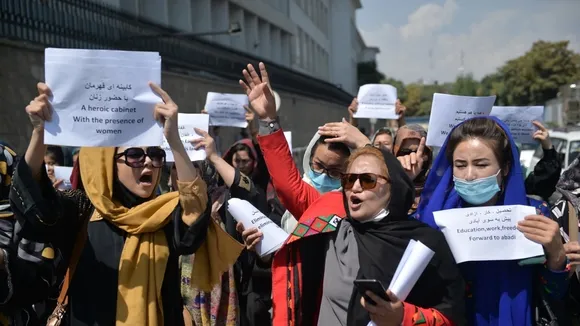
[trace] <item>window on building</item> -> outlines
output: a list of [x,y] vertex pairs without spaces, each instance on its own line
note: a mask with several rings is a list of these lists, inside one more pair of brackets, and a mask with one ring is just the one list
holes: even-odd
[[302,52],[302,32],[300,28],[297,28],[298,32],[297,33],[294,37],[295,43],[295,51],[294,55],[295,55],[294,63],[299,66],[303,65],[302,64],[303,57]]
[[309,61],[308,54],[308,48],[309,44],[308,39],[308,35],[303,32],[302,31],[301,46],[301,58],[302,56],[301,67],[308,69],[307,68],[309,63],[307,62]]

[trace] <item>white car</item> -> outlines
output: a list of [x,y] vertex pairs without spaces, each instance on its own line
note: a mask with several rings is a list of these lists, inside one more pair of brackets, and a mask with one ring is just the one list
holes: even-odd
[[537,147],[541,146],[537,144],[517,144],[520,152],[520,164],[526,177],[531,171],[527,170],[530,165]]
[[[572,163],[575,158],[580,154],[580,129],[577,127],[570,127],[572,128],[555,129],[554,131],[550,131],[550,138],[562,164],[562,171],[564,171],[568,165]],[[534,153],[527,170],[531,172],[542,157],[543,153],[541,146],[539,146]]]

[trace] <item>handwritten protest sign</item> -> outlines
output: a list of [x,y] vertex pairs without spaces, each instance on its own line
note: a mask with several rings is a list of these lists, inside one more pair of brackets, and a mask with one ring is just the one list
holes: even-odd
[[450,131],[458,124],[470,118],[478,116],[488,116],[492,109],[496,96],[478,97],[461,96],[445,94],[435,93],[433,97],[427,136],[426,145],[441,147]]
[[207,94],[205,108],[210,117],[209,122],[210,126],[222,126],[243,128],[247,128],[247,122],[245,116],[246,111],[244,106],[249,104],[247,95],[243,94],[231,94],[208,92]]
[[354,116],[356,118],[368,118],[391,119],[398,119],[399,117],[396,112],[397,89],[391,85],[385,84],[367,84],[360,87],[357,97],[358,105],[358,109]]
[[525,144],[535,144],[536,142],[533,138],[533,134],[537,129],[531,122],[535,120],[542,122],[544,113],[544,107],[542,106],[494,106],[491,111],[490,115],[498,118],[508,125],[515,142]]
[[263,237],[259,244],[256,247],[256,252],[262,257],[275,252],[281,247],[289,235],[271,220],[263,214],[256,208],[252,204],[247,201],[236,198],[232,198],[228,200],[228,211],[235,220],[242,223],[245,229],[256,228],[263,233]]
[[[190,143],[193,139],[202,138],[195,132],[194,127],[208,132],[209,120],[209,116],[206,114],[194,114],[178,113],[178,125],[180,137],[190,160],[195,161],[203,160],[207,157],[204,149],[195,150],[193,145]],[[162,148],[166,151],[166,162],[174,162],[174,158],[173,153],[166,138],[164,137]]]
[[496,206],[453,209],[434,212],[435,222],[441,229],[457,263],[469,261],[487,261],[516,260],[545,255],[542,246],[528,239],[516,228],[519,221],[523,220],[525,216],[537,214],[534,207],[520,205],[513,205],[509,206]]
[[151,90],[148,81],[160,84],[161,78],[161,59],[157,52],[140,52],[97,50],[55,49],[50,48],[45,50],[45,79],[53,94],[51,101],[54,111],[52,121],[45,123],[45,143],[55,145],[97,147],[102,146],[158,146],[162,144],[162,127],[154,118],[153,112],[155,104],[161,101],[160,97]]

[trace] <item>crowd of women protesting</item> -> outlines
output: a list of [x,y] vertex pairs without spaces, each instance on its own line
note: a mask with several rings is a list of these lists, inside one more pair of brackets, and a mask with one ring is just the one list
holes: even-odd
[[[201,137],[191,142],[206,153],[206,160],[190,162],[178,132],[178,106],[164,90],[152,83],[151,87],[164,101],[155,106],[155,118],[161,122],[175,162],[167,165],[165,151],[158,147],[83,148],[71,150],[44,145],[44,123],[52,118],[51,91],[46,84],[38,83],[38,94],[25,108],[34,129],[26,153],[16,153],[8,144],[0,143],[0,325],[239,325],[243,326],[282,325],[416,325],[578,325],[580,310],[580,286],[576,271],[580,263],[577,216],[580,209],[580,163],[577,158],[569,167],[562,167],[545,127],[537,122],[534,137],[545,152],[542,159],[525,180],[520,166],[519,151],[507,125],[493,117],[474,117],[455,126],[437,152],[424,144],[428,132],[419,125],[404,125],[405,107],[397,101],[398,129],[380,128],[370,139],[356,127],[357,99],[346,109],[351,121],[329,122],[314,131],[303,160],[303,175],[295,164],[278,117],[266,68],[261,62],[257,70],[249,64],[239,81],[250,102],[248,137],[233,144],[222,156],[211,132],[195,129]],[[458,264],[434,217],[434,213],[457,208],[499,206],[503,205],[533,206],[537,211],[517,223],[518,232],[543,247],[545,256],[534,260],[471,261]],[[386,293],[364,292],[355,286],[355,280],[377,280],[385,286],[390,283],[410,240],[420,241],[435,253],[408,296],[401,301],[389,288]],[[262,257],[255,252],[264,235],[256,228],[245,229],[228,211],[228,198],[245,199],[290,235],[278,251]],[[71,189],[62,191],[53,166],[72,164]]]

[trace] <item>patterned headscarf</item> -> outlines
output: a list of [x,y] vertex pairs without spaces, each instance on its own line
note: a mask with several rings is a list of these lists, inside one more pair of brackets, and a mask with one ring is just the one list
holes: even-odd
[[10,206],[8,201],[13,172],[17,162],[17,157],[16,152],[6,145],[7,144],[0,143],[0,217],[4,218],[12,216],[12,212],[10,210]]
[[556,188],[563,196],[566,200],[570,202],[575,206],[577,210],[580,210],[580,199],[578,196],[580,193],[580,161],[577,156],[575,159],[562,174],[557,184]]

